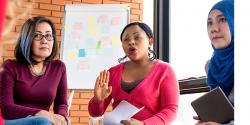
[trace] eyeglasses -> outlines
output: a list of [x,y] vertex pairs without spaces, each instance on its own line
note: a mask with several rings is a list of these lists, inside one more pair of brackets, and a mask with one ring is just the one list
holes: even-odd
[[43,38],[44,36],[47,41],[52,41],[54,39],[52,34],[44,34],[46,35],[39,34],[35,34],[33,38],[34,40],[41,41]]

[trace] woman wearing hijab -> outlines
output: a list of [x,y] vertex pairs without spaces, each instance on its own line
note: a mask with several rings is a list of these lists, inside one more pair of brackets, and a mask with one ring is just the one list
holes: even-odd
[[[234,1],[232,0],[222,0],[215,4],[210,11],[208,16],[207,23],[207,30],[210,41],[211,39],[212,46],[214,50],[213,55],[208,64],[208,73],[207,82],[210,89],[213,89],[219,86],[223,91],[229,99],[232,104],[234,104]],[[204,122],[200,121],[195,125],[219,125],[224,123],[216,123],[212,121]],[[227,125],[234,125],[233,120],[228,123],[225,124]],[[196,117],[194,119],[198,120],[200,118]]]

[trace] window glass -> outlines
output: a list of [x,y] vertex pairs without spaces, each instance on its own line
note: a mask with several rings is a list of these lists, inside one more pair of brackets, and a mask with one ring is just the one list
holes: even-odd
[[197,77],[206,75],[205,70],[205,64],[207,60],[211,58],[213,50],[209,39],[207,33],[207,19],[208,13],[211,8],[218,0],[171,0],[170,3],[170,62],[175,71],[178,79],[185,79],[191,77]]

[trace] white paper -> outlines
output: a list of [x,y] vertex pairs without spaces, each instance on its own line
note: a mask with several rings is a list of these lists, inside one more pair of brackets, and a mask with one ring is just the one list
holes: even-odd
[[121,125],[120,122],[122,120],[126,120],[130,118],[144,108],[145,107],[140,108],[140,109],[136,107],[128,102],[124,100],[120,102],[113,111],[108,114],[104,117],[103,124],[106,125]]

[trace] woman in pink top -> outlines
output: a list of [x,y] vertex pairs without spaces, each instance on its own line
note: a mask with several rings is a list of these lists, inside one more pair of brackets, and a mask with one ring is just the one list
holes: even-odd
[[[150,49],[154,42],[152,30],[144,23],[135,22],[127,25],[123,30],[120,37],[122,42],[122,46],[126,56],[118,60],[121,63],[111,68],[107,71],[105,70],[100,73],[96,80],[94,91],[94,97],[90,101],[88,106],[89,112],[91,116],[99,116],[103,115],[105,111],[112,99],[113,99],[112,105],[113,109],[123,100],[127,101],[138,108],[145,107],[130,119],[125,119],[121,121],[122,124],[127,125],[168,125],[175,119],[178,107],[179,93],[179,88],[177,79],[173,70],[169,64],[160,60],[155,59],[154,51]],[[127,57],[129,60],[124,61]]]

